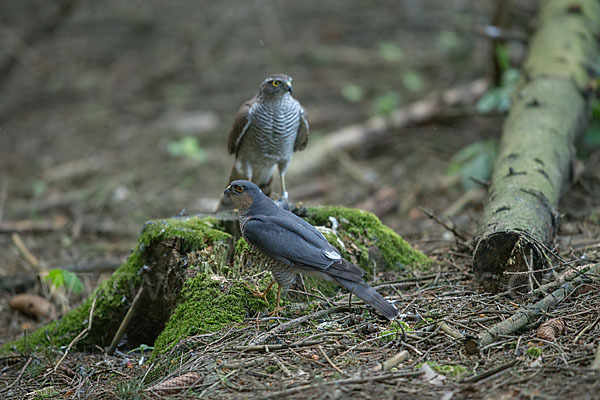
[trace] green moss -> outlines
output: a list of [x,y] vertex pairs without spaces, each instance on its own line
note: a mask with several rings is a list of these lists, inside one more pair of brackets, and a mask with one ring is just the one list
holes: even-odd
[[392,341],[399,337],[402,337],[402,332],[411,332],[415,330],[412,327],[403,321],[394,320],[391,325],[390,328],[379,333],[378,338],[380,340],[388,342]]
[[362,237],[363,243],[354,243],[361,251],[361,256],[358,261],[365,270],[368,266],[363,264],[368,260],[368,247],[374,244],[380,251],[385,262],[385,268],[391,270],[403,269],[407,266],[415,268],[427,268],[432,261],[421,252],[413,248],[390,228],[386,226],[373,214],[365,211],[337,206],[321,206],[308,209],[307,221],[314,225],[326,226],[330,225],[329,216],[334,217],[340,224],[339,231],[350,236],[355,241]]
[[[462,375],[468,372],[468,370],[465,366],[459,365],[443,365],[433,361],[427,361],[426,363],[435,371],[443,375],[456,377],[457,376]],[[415,367],[421,368],[423,364],[422,362]]]
[[541,356],[543,352],[543,349],[538,347],[532,346],[527,349],[527,355],[532,358],[537,358]]
[[228,283],[218,277],[201,274],[186,281],[180,295],[182,301],[178,305],[172,314],[163,331],[156,340],[154,345],[156,354],[162,353],[174,346],[181,339],[196,334],[218,331],[228,324],[235,322],[241,322],[246,318],[249,309],[256,312],[265,308],[267,304],[261,299],[249,295],[248,289],[241,282]]
[[116,328],[120,322],[141,282],[142,276],[141,271],[145,264],[147,249],[153,244],[168,238],[177,238],[182,239],[184,251],[204,247],[208,243],[225,240],[231,236],[217,229],[217,221],[210,218],[203,218],[192,217],[188,218],[167,219],[152,221],[145,224],[135,249],[125,262],[113,274],[111,278],[101,283],[97,289],[78,307],[61,318],[29,334],[24,338],[2,345],[0,349],[23,352],[46,346],[65,346],[88,325],[88,318],[93,299],[97,296],[94,312],[92,328],[86,337],[78,342],[78,346],[93,345],[107,345],[112,338],[110,326]]

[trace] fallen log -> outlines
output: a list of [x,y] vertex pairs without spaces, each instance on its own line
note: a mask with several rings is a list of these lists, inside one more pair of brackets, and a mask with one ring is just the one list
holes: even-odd
[[596,1],[551,0],[543,4],[539,14],[539,29],[532,39],[528,56],[523,67],[523,77],[513,96],[511,109],[503,128],[498,157],[494,166],[487,202],[478,227],[473,258],[475,278],[487,289],[495,290],[527,284],[540,277],[534,273],[548,265],[548,254],[559,224],[559,215],[556,209],[560,195],[571,179],[575,140],[585,125],[588,108],[587,93],[594,63],[598,60],[599,46],[597,36],[600,32],[600,4]]

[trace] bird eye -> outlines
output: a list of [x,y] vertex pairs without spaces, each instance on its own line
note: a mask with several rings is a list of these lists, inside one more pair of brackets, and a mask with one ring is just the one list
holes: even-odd
[[240,193],[244,191],[244,188],[241,186],[235,186],[234,189],[236,192]]
[[278,80],[274,80],[272,83],[273,86],[276,87],[280,85],[282,83]]

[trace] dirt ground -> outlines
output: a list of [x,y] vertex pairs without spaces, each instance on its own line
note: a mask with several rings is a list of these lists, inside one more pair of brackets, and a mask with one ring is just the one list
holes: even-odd
[[[426,97],[429,93],[460,86],[490,74],[493,51],[480,29],[492,19],[496,1],[285,1],[59,1],[9,0],[0,5],[0,268],[0,344],[44,324],[11,310],[7,301],[18,292],[43,293],[31,264],[15,244],[19,237],[43,267],[76,270],[86,287],[68,300],[73,307],[127,257],[143,224],[147,219],[211,211],[224,188],[233,159],[226,152],[226,137],[233,115],[241,103],[252,96],[265,75],[282,71],[294,77],[294,95],[305,106],[312,128],[308,148],[294,159],[287,176],[291,199],[308,205],[337,204],[371,210],[404,238],[437,261],[429,272],[384,277],[401,285],[389,292],[405,315],[408,332],[392,331],[385,337],[385,322],[344,311],[323,315],[278,336],[281,347],[264,352],[248,349],[254,338],[272,328],[277,321],[250,319],[225,331],[196,337],[178,347],[190,356],[167,368],[171,375],[155,375],[146,352],[118,353],[114,358],[96,353],[70,353],[55,371],[62,348],[0,360],[0,398],[152,398],[157,392],[143,390],[172,376],[194,371],[200,375],[193,393],[174,393],[172,398],[358,398],[449,399],[453,398],[524,399],[598,398],[600,373],[588,369],[598,345],[600,297],[598,283],[585,285],[538,322],[559,316],[566,324],[566,333],[550,343],[534,338],[537,324],[484,348],[477,357],[466,354],[462,342],[440,331],[439,322],[451,322],[464,334],[474,334],[509,315],[524,302],[539,299],[478,293],[472,282],[470,244],[486,193],[479,187],[467,192],[445,173],[451,156],[472,142],[499,138],[503,116],[477,113],[473,104],[439,113],[423,122],[387,132],[377,140],[329,155],[310,170],[302,166],[331,132]],[[600,260],[600,148],[582,146],[574,185],[565,191],[560,208],[563,223],[555,245],[562,261],[555,261],[555,270]],[[506,28],[525,33],[534,26],[535,2],[515,1]],[[394,371],[376,373],[373,368],[405,349],[410,354]],[[426,208],[465,236],[464,241],[420,210]],[[521,42],[509,46],[516,67],[527,50]],[[469,378],[490,370],[489,377]],[[421,373],[426,361],[434,368]]]

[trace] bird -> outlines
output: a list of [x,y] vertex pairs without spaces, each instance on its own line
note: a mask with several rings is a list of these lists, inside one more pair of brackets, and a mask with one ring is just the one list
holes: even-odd
[[[288,193],[285,181],[285,175],[294,152],[304,150],[307,144],[309,133],[309,124],[303,107],[292,95],[292,77],[278,72],[269,76],[262,82],[256,95],[241,106],[237,112],[230,129],[227,146],[229,153],[235,155],[235,160],[230,175],[229,182],[236,180],[246,180],[254,182],[268,197],[271,193],[271,186],[276,167],[279,172],[281,187],[281,203],[286,204],[288,200]],[[222,196],[216,211],[233,207],[227,196]]]
[[278,207],[275,202],[265,195],[256,184],[245,180],[235,180],[224,190],[224,195],[230,198],[238,211],[241,231],[243,238],[256,249],[257,258],[252,259],[256,262],[263,262],[271,272],[273,280],[264,292],[255,292],[256,295],[264,299],[274,283],[278,283],[277,302],[273,314],[278,314],[282,287],[287,290],[295,281],[297,273],[310,276],[314,276],[339,284],[373,307],[390,321],[398,316],[398,310],[373,288],[364,281],[364,270],[344,259],[336,248],[311,224],[289,211]]

